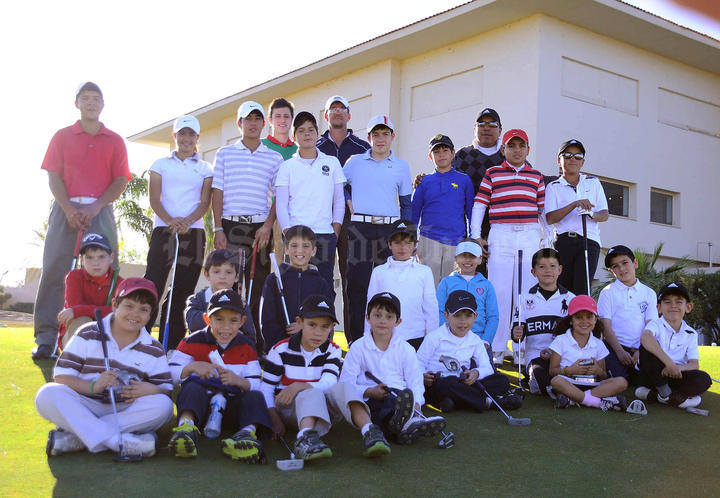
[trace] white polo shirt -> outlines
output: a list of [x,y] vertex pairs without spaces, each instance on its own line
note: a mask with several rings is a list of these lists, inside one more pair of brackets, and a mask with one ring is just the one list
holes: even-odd
[[646,325],[645,330],[649,330],[658,342],[663,351],[677,364],[684,364],[691,360],[699,360],[698,339],[697,332],[683,321],[678,332],[676,332],[663,316],[650,322]]
[[458,376],[462,372],[450,371],[444,363],[439,360],[443,355],[459,361],[459,368],[463,366],[469,369],[473,358],[478,366],[475,370],[479,373],[480,380],[494,373],[493,367],[490,363],[483,341],[479,336],[470,331],[463,337],[455,336],[445,323],[437,329],[428,334],[417,351],[417,355],[424,372],[439,372],[443,376]]
[[[288,187],[289,199],[287,209],[289,216],[289,226],[305,225],[309,227],[316,233],[332,233],[333,211],[333,203],[335,186],[344,184],[346,180],[341,165],[336,157],[327,155],[318,150],[318,155],[314,160],[310,161],[300,158],[298,151],[289,159],[281,164],[275,182],[275,187]],[[342,222],[342,213],[338,218]],[[280,210],[280,205],[275,207]]]
[[580,347],[572,334],[570,328],[566,333],[557,336],[550,345],[549,348],[561,356],[560,368],[569,367],[579,360],[586,359],[592,359],[596,362],[608,356],[609,352],[603,341],[591,334],[587,343],[584,347]]
[[[211,165],[207,162],[200,159],[197,153],[182,161],[174,151],[170,156],[155,161],[149,171],[160,175],[162,180],[160,201],[164,208],[171,217],[186,217],[197,209],[201,201],[202,186],[206,178],[212,178],[213,174]],[[192,224],[190,228],[204,228],[202,216]],[[168,225],[156,215],[154,223],[154,227],[163,227]]]
[[610,319],[613,330],[619,342],[623,346],[639,349],[641,332],[646,328],[645,324],[650,320],[658,318],[656,293],[638,280],[632,287],[628,287],[618,280],[616,280],[602,290],[598,299],[598,314],[600,318]]
[[[574,187],[567,182],[565,178],[561,177],[547,185],[545,193],[545,213],[554,211],[580,199],[588,199],[594,206],[593,211],[596,212],[608,209],[607,200],[601,183],[598,178],[580,173],[578,185]],[[569,214],[553,225],[557,235],[571,231],[582,235],[582,220],[578,208],[574,208]],[[587,237],[601,245],[599,223],[592,218],[587,218]]]

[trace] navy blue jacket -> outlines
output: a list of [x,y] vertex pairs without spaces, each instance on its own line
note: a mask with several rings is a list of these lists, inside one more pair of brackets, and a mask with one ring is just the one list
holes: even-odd
[[334,141],[329,136],[329,130],[325,131],[319,138],[316,145],[319,150],[325,154],[336,157],[343,167],[350,156],[363,153],[370,148],[370,144],[354,135],[351,129],[348,129],[349,134],[338,147]]

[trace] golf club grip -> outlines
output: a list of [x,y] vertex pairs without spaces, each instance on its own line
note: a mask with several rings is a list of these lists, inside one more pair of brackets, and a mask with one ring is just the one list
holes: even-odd
[[74,250],[74,257],[77,259],[79,255],[80,248],[83,236],[83,231],[79,229],[77,236],[76,242]]
[[369,371],[365,371],[365,376],[370,380],[377,383],[379,385],[384,383],[381,381]]
[[246,263],[245,260],[245,249],[241,247],[238,251],[238,254],[240,262],[241,269],[240,276],[241,280],[238,285],[238,290],[241,295],[245,295],[243,291],[248,289],[244,289],[246,281],[245,278]]
[[519,323],[522,323],[522,306],[521,302],[522,290],[522,267],[523,251],[521,248],[518,252],[518,319]]
[[100,336],[103,353],[105,361],[106,370],[109,370],[109,364],[107,344],[107,339],[105,333],[103,320],[102,313],[101,309],[95,308],[94,314]]
[[258,248],[256,243],[253,247],[252,257],[250,273],[250,280],[254,279],[255,270],[257,253]]
[[274,252],[270,252],[269,255],[271,263],[272,270],[276,277],[279,291],[282,297],[283,293],[283,287],[279,268],[276,257]]

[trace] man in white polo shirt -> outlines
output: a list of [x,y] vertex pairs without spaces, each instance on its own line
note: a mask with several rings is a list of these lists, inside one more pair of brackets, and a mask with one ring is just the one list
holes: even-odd
[[251,263],[252,247],[257,246],[257,259],[253,286],[251,307],[254,323],[258,323],[258,309],[263,283],[270,270],[269,249],[268,243],[272,236],[272,226],[276,218],[274,199],[269,206],[268,192],[272,187],[280,165],[283,161],[282,155],[261,143],[260,137],[265,124],[265,116],[262,106],[256,102],[246,101],[238,108],[237,123],[243,137],[234,144],[220,148],[216,154],[212,187],[212,205],[214,221],[214,248],[236,250],[245,247],[246,263],[245,279],[249,279]]
[[316,233],[317,251],[311,261],[333,290],[334,257],[337,239],[342,223],[345,210],[343,189],[345,178],[341,165],[336,157],[327,155],[319,151],[316,146],[318,134],[317,121],[311,113],[302,110],[294,119],[292,127],[292,137],[299,147],[297,153],[281,165],[275,184],[277,218],[283,233],[293,225],[306,225]]

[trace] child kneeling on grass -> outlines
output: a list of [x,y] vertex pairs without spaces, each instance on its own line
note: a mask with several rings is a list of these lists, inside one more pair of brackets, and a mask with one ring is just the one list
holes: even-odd
[[423,367],[427,401],[445,412],[452,411],[455,407],[472,409],[481,412],[494,405],[479,384],[480,382],[505,410],[521,408],[522,400],[520,396],[508,393],[510,386],[509,380],[505,375],[495,372],[490,362],[490,356],[487,352],[483,340],[471,330],[477,318],[477,302],[472,293],[464,290],[456,290],[449,294],[445,303],[445,324],[426,336],[417,353],[418,359]]
[[550,364],[551,386],[556,396],[556,408],[565,408],[572,403],[599,408],[605,411],[609,409],[624,411],[626,407],[625,399],[621,394],[628,386],[628,382],[622,377],[607,378],[604,359],[609,353],[605,345],[599,338],[602,333],[602,323],[598,320],[596,303],[592,297],[581,295],[573,298],[570,302],[567,316],[559,322],[554,332],[556,336],[549,347],[551,351]]
[[[360,395],[367,400],[373,423],[380,427],[385,435],[392,436],[401,444],[409,444],[415,442],[420,436],[434,436],[445,428],[446,422],[443,417],[422,417],[421,407],[424,402],[424,391],[422,370],[413,346],[403,339],[394,329],[401,323],[401,301],[394,295],[388,292],[373,295],[368,304],[367,319],[370,325],[370,331],[366,332],[362,338],[354,341],[346,355],[340,380],[354,385]],[[383,383],[378,384],[367,376],[367,371]]]
[[[148,457],[155,454],[156,436],[153,432],[170,420],[174,411],[170,395],[172,388],[171,378],[164,350],[159,342],[153,339],[144,327],[157,303],[157,293],[153,283],[143,278],[127,278],[118,286],[112,304],[113,312],[103,319],[109,363],[113,369],[105,371],[101,332],[95,322],[89,323],[78,330],[59,357],[54,370],[54,382],[46,384],[38,391],[35,402],[39,415],[57,425],[57,429],[50,431],[46,449],[49,457],[87,448],[92,453],[108,450],[119,452],[121,442],[125,454]],[[121,435],[118,435],[108,391],[114,389]]]
[[208,303],[207,314],[210,324],[204,330],[198,331],[183,339],[169,360],[173,380],[177,385],[182,379],[182,386],[177,397],[178,426],[174,429],[168,447],[178,458],[196,457],[199,432],[197,425],[205,421],[209,415],[209,407],[213,401],[225,405],[221,428],[236,431],[231,437],[222,440],[222,452],[234,460],[250,463],[264,463],[266,460],[262,445],[256,435],[260,426],[270,429],[271,425],[267,408],[263,395],[259,390],[261,373],[256,351],[250,339],[239,332],[246,319],[244,315],[245,305],[240,295],[228,288],[214,293]]
[[370,410],[351,384],[338,381],[341,364],[341,348],[331,341],[330,337],[337,322],[333,304],[326,296],[310,295],[301,303],[296,321],[301,330],[276,344],[269,351],[263,375],[262,390],[268,405],[275,435],[282,436],[285,431],[285,424],[297,425],[298,431],[293,451],[296,456],[305,460],[312,460],[331,457],[333,452],[321,439],[329,430],[333,421],[341,417],[360,430],[363,437],[364,455],[372,457],[388,454],[390,449],[379,428],[371,423]]
[[699,357],[697,332],[686,324],[683,316],[693,310],[687,288],[680,283],[672,282],[660,288],[658,310],[661,317],[648,323],[641,336],[639,367],[640,373],[638,377],[640,385],[635,391],[635,396],[643,400],[654,401],[685,409],[698,406],[702,402],[700,395],[710,388],[712,380],[706,372],[699,370]]

